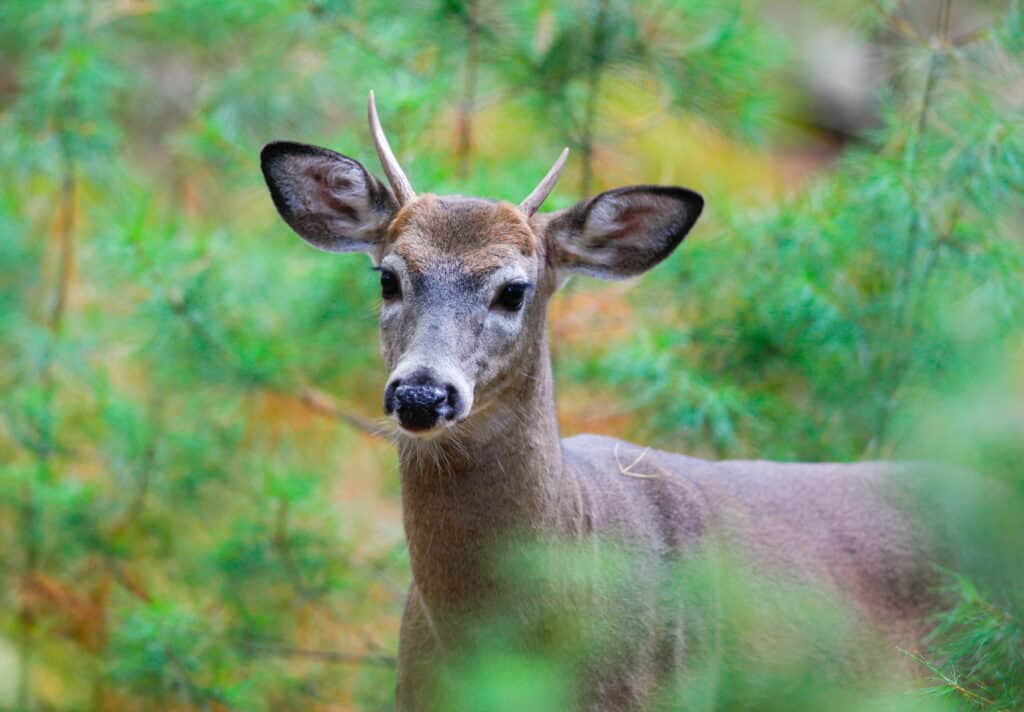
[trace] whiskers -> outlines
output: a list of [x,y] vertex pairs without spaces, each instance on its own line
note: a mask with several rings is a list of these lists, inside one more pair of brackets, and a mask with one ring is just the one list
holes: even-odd
[[457,424],[448,428],[439,435],[429,438],[419,438],[404,432],[395,425],[393,429],[400,456],[416,475],[422,477],[435,473],[437,477],[442,478],[452,487],[456,486],[456,461],[465,462],[469,459],[470,454],[460,432],[462,424]]
[[393,443],[397,443],[402,435],[401,431],[399,427],[392,418],[385,416],[381,416],[372,419],[372,427],[373,425],[372,435],[386,439]]

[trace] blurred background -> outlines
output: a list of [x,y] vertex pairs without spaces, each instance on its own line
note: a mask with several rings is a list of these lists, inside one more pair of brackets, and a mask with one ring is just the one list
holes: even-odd
[[[568,144],[570,165],[546,207],[559,208],[602,190],[632,183],[677,183],[703,192],[709,207],[695,231],[669,260],[643,279],[607,284],[577,278],[552,302],[551,329],[563,433],[608,433],[703,457],[753,457],[789,460],[925,459],[966,466],[1002,482],[1003,496],[985,499],[957,475],[933,477],[923,502],[970,552],[970,573],[948,574],[948,603],[924,649],[907,653],[921,681],[912,693],[837,696],[814,668],[793,663],[770,670],[735,664],[721,651],[665,709],[1024,709],[1024,596],[994,575],[1024,571],[1024,8],[1019,0],[580,0],[364,2],[360,0],[8,0],[0,6],[0,710],[378,710],[392,707],[398,620],[408,579],[393,445],[376,434],[384,372],[377,358],[377,278],[365,257],[317,254],[290,232],[275,214],[257,165],[260,145],[281,137],[333,147],[378,171],[364,113],[373,88],[392,144],[417,190],[521,200]],[[565,680],[541,661],[482,655],[451,678],[452,709],[564,710]],[[744,630],[769,624],[742,601],[732,608],[733,650],[742,649]]]

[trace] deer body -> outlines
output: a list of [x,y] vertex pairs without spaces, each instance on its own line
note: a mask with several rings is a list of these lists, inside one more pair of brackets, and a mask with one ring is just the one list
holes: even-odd
[[[613,617],[596,625],[621,630],[630,647],[618,658],[608,659],[582,683],[582,701],[587,710],[635,709],[686,663],[685,627],[706,622],[688,621],[686,611],[660,609],[651,583],[665,578],[665,568],[705,546],[728,546],[760,570],[825,588],[850,605],[894,647],[912,648],[932,602],[933,571],[919,533],[891,502],[886,489],[888,477],[905,475],[898,467],[880,464],[834,465],[785,464],[757,461],[712,462],[649,449],[611,438],[587,435],[558,440],[549,369],[541,362],[539,380],[527,379],[508,412],[493,415],[502,425],[454,448],[426,455],[413,442],[400,446],[403,512],[414,578],[400,630],[398,699],[400,710],[431,709],[432,663],[457,647],[466,623],[499,607],[503,619],[529,618],[542,602],[510,598],[493,577],[492,553],[522,533],[548,535],[598,548],[608,541],[631,544],[630,570],[621,572],[635,582]],[[584,600],[577,609],[597,614],[602,607]]]
[[[688,631],[699,623],[660,598],[656,587],[668,569],[712,546],[730,550],[766,574],[806,582],[844,599],[880,633],[909,646],[918,620],[929,605],[930,565],[922,538],[887,495],[901,468],[890,465],[791,465],[763,462],[708,462],[591,435],[560,440],[545,327],[547,302],[570,272],[616,278],[639,274],[668,256],[697,220],[704,202],[697,194],[677,187],[641,186],[610,191],[557,213],[536,214],[555,181],[566,154],[521,206],[472,198],[416,195],[384,139],[371,98],[370,119],[390,190],[356,161],[322,148],[278,142],[263,148],[262,165],[273,200],[283,218],[308,242],[326,251],[365,251],[382,273],[381,344],[388,375],[384,410],[397,421],[403,515],[413,577],[400,634],[397,702],[402,710],[433,709],[435,662],[463,648],[473,625],[498,610],[510,621],[540,620],[536,635],[544,637],[544,610],[569,607],[613,632],[622,643],[617,650],[579,659],[581,708],[616,711],[644,705],[662,682],[686,664]],[[628,550],[628,606],[608,599],[600,587],[579,589],[554,583],[531,591],[498,571],[495,552],[516,541],[572,542],[597,567],[605,550]]]

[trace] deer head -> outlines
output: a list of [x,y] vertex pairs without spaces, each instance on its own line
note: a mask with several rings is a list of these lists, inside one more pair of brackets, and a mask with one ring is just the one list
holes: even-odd
[[315,247],[332,252],[365,252],[372,258],[381,280],[380,336],[383,358],[390,373],[384,393],[384,409],[408,436],[429,437],[443,435],[458,424],[481,417],[504,398],[512,397],[528,370],[524,366],[546,349],[544,333],[548,300],[569,274],[577,272],[611,280],[638,275],[665,259],[683,239],[703,211],[703,199],[697,193],[680,187],[634,186],[607,191],[560,211],[541,215],[536,212],[554,186],[567,157],[567,149],[534,191],[519,204],[461,196],[417,195],[394,156],[380,125],[371,91],[368,115],[378,153],[390,186],[381,183],[358,161],[324,148],[288,142],[272,142],[262,149],[261,167],[277,210],[298,235]]

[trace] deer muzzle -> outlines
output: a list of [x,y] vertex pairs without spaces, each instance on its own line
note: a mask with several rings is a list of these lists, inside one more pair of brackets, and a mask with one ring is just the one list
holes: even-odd
[[464,399],[460,397],[458,388],[452,383],[446,382],[431,371],[422,369],[405,378],[393,377],[385,389],[384,407],[387,414],[395,416],[403,429],[415,433],[426,433],[440,424],[445,425],[456,422],[462,414]]

